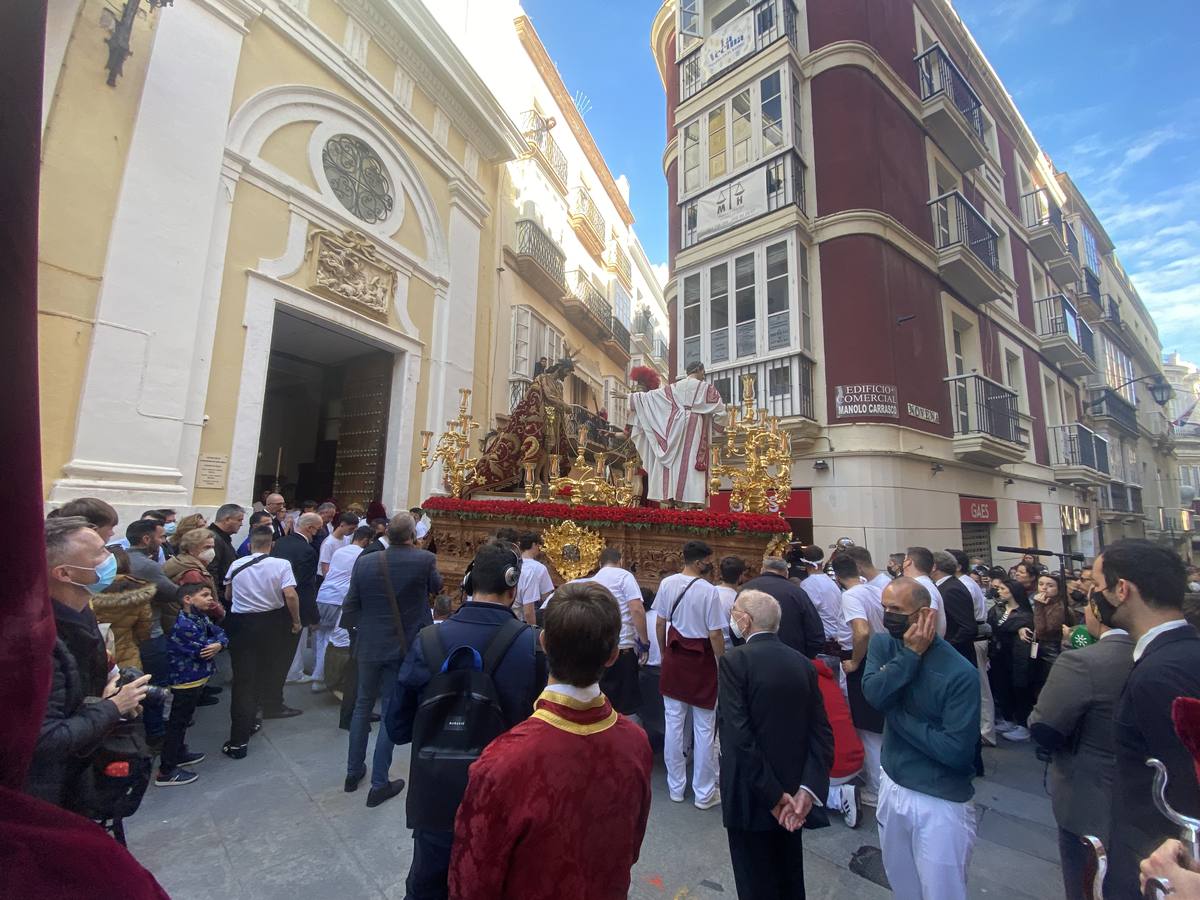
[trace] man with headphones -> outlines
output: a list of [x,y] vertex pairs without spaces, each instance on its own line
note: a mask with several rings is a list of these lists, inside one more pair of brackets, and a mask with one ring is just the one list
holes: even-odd
[[[486,664],[489,648],[497,659],[491,677],[506,729],[531,716],[535,702],[547,682],[547,665],[539,644],[537,629],[516,619],[512,609],[523,561],[519,550],[512,542],[493,539],[479,548],[462,583],[463,596],[468,599],[455,614],[437,626],[437,639],[446,654],[447,664],[460,665],[461,660],[477,657]],[[462,793],[448,801],[444,796],[431,798],[439,808],[435,813],[423,798],[429,796],[417,782],[419,774],[413,770],[407,809],[409,827],[413,828],[414,848],[412,864],[407,878],[405,900],[445,900],[448,894],[448,875],[453,837],[453,814],[444,822],[445,813],[457,809]],[[426,641],[422,638],[413,643],[399,672],[396,690],[386,722],[395,744],[412,743],[414,726],[428,686],[442,666],[438,660],[431,666],[426,657]],[[467,647],[475,653],[457,651]]]

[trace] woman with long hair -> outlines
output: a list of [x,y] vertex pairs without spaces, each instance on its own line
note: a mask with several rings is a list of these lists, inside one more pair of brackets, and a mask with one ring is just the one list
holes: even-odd
[[1060,653],[1066,628],[1073,626],[1075,622],[1064,581],[1058,574],[1043,573],[1038,577],[1037,590],[1032,599],[1034,626],[1023,631],[1020,636],[1024,641],[1037,644],[1034,686],[1035,700],[1046,680],[1053,664]]
[[166,540],[171,549],[169,556],[179,555],[182,539],[189,531],[208,527],[204,516],[199,513],[193,513],[178,520],[174,533]]
[[992,582],[1002,602],[993,607],[988,617],[992,630],[992,640],[989,652],[989,680],[996,706],[996,731],[1008,740],[1023,741],[1030,739],[1026,724],[1034,703],[1033,685],[1034,669],[1031,663],[1031,643],[1022,639],[1021,632],[1034,627],[1034,618],[1027,592],[1021,583],[1010,579]]

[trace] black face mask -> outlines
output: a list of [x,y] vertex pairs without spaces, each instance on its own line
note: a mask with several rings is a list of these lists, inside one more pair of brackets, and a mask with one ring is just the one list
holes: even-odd
[[1091,597],[1096,606],[1096,610],[1101,622],[1106,626],[1110,628],[1117,627],[1115,621],[1115,616],[1119,607],[1111,603],[1105,595],[1103,590],[1099,589],[1095,589],[1092,593]]
[[1070,599],[1077,605],[1082,605],[1086,603],[1089,596],[1083,591],[1077,589],[1070,592]]
[[906,614],[889,611],[884,610],[883,623],[886,630],[896,639],[902,639],[910,626],[910,616]]

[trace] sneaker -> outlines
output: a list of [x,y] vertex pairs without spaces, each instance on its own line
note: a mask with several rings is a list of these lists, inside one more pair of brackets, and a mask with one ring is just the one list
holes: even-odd
[[1018,725],[1002,733],[1002,737],[1008,741],[1019,742],[1030,740],[1030,734],[1027,728]]
[[698,799],[695,804],[696,808],[702,810],[706,810],[711,809],[721,804],[721,798],[719,790],[716,790],[708,801],[702,803]]
[[192,766],[204,761],[206,758],[206,754],[199,752],[192,752],[185,750],[181,755],[177,765],[185,767]]
[[301,684],[310,683],[314,680],[310,674],[302,673],[299,675],[294,677],[290,676],[285,681],[286,684]]
[[673,793],[669,795],[671,801],[679,803],[683,802],[685,798],[683,794],[677,795]]
[[247,755],[248,749],[246,744],[234,745],[227,741],[222,747],[222,753],[233,759],[244,759]]
[[155,782],[155,786],[177,786],[190,784],[198,779],[198,774],[181,768],[176,768],[171,774],[167,775],[161,772],[156,775]]
[[1018,726],[1014,723],[1009,722],[1001,719],[997,719],[994,724],[994,729],[997,733],[1002,734]]
[[311,684],[311,692],[315,694],[326,692],[328,690],[323,681],[313,680]]
[[861,804],[875,808],[878,804],[877,794],[865,787],[858,789],[858,798]]
[[842,800],[842,810],[846,827],[853,829],[857,827],[861,816],[861,807],[859,790],[856,786],[847,784],[842,786],[841,792]]

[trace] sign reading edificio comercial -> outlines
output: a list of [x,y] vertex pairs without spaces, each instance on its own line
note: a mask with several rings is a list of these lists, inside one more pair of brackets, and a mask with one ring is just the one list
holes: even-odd
[[765,167],[747,173],[723,186],[697,198],[696,240],[699,241],[767,212],[767,171]]
[[707,82],[725,69],[752,52],[754,47],[753,12],[747,11],[729,22],[713,33],[704,41],[701,53],[701,66],[703,81]]
[[835,417],[840,418],[862,416],[875,416],[899,418],[897,385],[877,384],[836,385],[835,400]]

